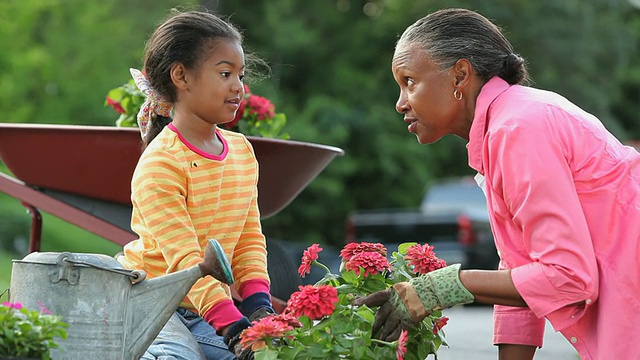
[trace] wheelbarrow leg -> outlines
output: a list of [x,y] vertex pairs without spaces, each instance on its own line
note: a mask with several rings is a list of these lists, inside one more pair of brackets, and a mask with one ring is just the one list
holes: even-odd
[[22,205],[26,208],[32,219],[31,224],[31,228],[29,249],[29,253],[40,251],[41,242],[42,224],[42,216],[37,208],[27,203],[23,202],[22,201]]

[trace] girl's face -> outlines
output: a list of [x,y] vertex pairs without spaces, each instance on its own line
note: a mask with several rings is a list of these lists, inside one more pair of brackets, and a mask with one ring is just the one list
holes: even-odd
[[179,107],[189,113],[189,117],[195,117],[203,120],[212,125],[223,124],[233,120],[238,109],[244,93],[243,84],[245,66],[243,49],[237,41],[230,39],[215,42],[210,51],[210,55],[198,67],[188,72],[189,85],[180,100],[185,105]]
[[396,106],[396,110],[404,115],[404,120],[408,127],[408,131],[416,135],[418,142],[425,144],[434,143],[445,135],[453,133],[468,140],[468,124],[466,127],[462,111],[462,102],[455,99],[453,95],[457,81],[451,69],[442,70],[436,66],[425,52],[410,46],[403,46],[396,49],[392,63],[392,70],[394,77],[400,88],[400,93]]

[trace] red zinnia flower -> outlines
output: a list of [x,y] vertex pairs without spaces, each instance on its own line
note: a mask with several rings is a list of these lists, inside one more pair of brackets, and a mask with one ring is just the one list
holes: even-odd
[[378,243],[371,243],[363,242],[361,243],[349,243],[341,250],[340,255],[343,261],[347,261],[355,255],[359,253],[366,252],[376,252],[380,254],[385,257],[387,256],[387,249],[382,244]]
[[263,120],[275,117],[275,106],[271,102],[271,101],[263,97],[255,95],[250,95],[247,100],[247,106],[249,110],[249,115],[257,115],[257,120]]
[[111,98],[107,96],[107,104],[111,106],[118,114],[122,114],[126,112],[119,102],[114,100]]
[[404,356],[407,352],[406,344],[408,340],[408,332],[405,330],[403,330],[400,335],[398,341],[397,347],[396,350],[396,356],[397,360],[403,360]]
[[376,274],[385,270],[390,270],[391,266],[387,258],[379,253],[377,252],[361,252],[351,257],[345,264],[345,269],[356,272],[359,276],[360,272],[360,268],[364,268],[364,276],[368,276],[370,274]]
[[437,257],[433,250],[434,247],[427,244],[423,245],[417,244],[408,248],[405,256],[404,257],[409,263],[415,274],[425,274],[441,268],[446,267],[446,262],[443,260]]
[[439,333],[437,332],[442,329],[447,323],[449,319],[448,317],[442,317],[435,320],[434,319],[433,326],[433,333],[435,334]]
[[274,321],[279,321],[286,325],[291,327],[293,328],[297,328],[302,327],[302,323],[300,322],[298,318],[289,313],[281,313],[283,314],[273,315],[272,317]]
[[301,264],[298,270],[299,275],[304,278],[307,273],[309,275],[312,262],[318,259],[318,253],[323,250],[318,244],[313,244],[304,251],[301,261]]
[[240,343],[244,349],[250,346],[253,351],[264,348],[266,346],[266,342],[273,338],[282,336],[288,331],[292,330],[293,328],[285,323],[277,320],[273,316],[269,316],[257,321],[253,322],[253,326],[243,330],[241,337]]
[[285,312],[297,317],[304,315],[308,316],[312,320],[318,320],[325,316],[331,315],[335,309],[338,300],[337,293],[337,289],[328,285],[322,285],[317,287],[310,285],[299,286],[299,291],[292,294],[288,300]]

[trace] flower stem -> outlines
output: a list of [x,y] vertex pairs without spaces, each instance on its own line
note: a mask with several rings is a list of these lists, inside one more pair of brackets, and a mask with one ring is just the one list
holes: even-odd
[[373,338],[372,337],[371,341],[382,345],[390,346],[394,346],[394,342],[388,342],[381,340]]
[[[321,263],[316,260],[313,260],[312,263],[320,267],[325,270],[327,274],[332,275],[332,273],[330,269],[328,267]],[[339,286],[339,282],[337,280],[333,279],[331,281],[330,279],[330,284],[335,287]]]
[[321,263],[316,260],[313,260],[313,264],[314,264],[322,268],[329,274],[331,274],[331,270],[328,267]]

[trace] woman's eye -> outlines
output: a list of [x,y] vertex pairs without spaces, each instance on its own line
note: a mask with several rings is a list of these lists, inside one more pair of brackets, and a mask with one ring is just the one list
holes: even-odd
[[407,86],[411,86],[415,84],[414,80],[411,78],[406,78],[405,83],[406,81]]

